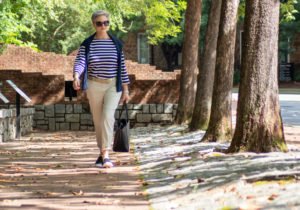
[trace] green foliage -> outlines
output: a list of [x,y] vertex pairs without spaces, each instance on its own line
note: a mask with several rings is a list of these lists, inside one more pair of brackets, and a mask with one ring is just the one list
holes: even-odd
[[295,20],[295,14],[299,12],[298,11],[295,7],[296,4],[298,3],[297,0],[289,0],[285,3],[282,3],[280,8],[281,16],[281,22],[289,22]]
[[284,10],[287,15],[282,15],[285,14],[282,11],[281,19],[280,29],[279,44],[279,49],[280,57],[281,61],[286,61],[287,59],[287,55],[293,52],[292,44],[294,39],[295,35],[300,32],[300,13],[295,11],[300,11],[300,2],[298,2],[294,0],[290,0],[285,4],[281,4],[281,11]]
[[36,45],[31,42],[27,41],[23,41],[21,38],[21,34],[24,33],[30,34],[32,32],[30,28],[25,24],[21,21],[22,15],[21,10],[28,5],[28,1],[24,0],[20,0],[15,2],[17,3],[12,3],[12,1],[8,0],[3,0],[1,4],[0,5],[0,43],[11,44],[15,44],[21,46],[29,46],[36,49]]
[[145,30],[148,36],[150,43],[155,44],[160,42],[166,37],[176,37],[181,31],[182,14],[186,6],[185,0],[88,0],[3,0],[0,6],[0,42],[4,43],[29,46],[33,48],[37,48],[44,51],[51,51],[59,53],[69,53],[78,47],[82,40],[94,31],[90,18],[93,12],[100,9],[109,11],[111,15],[111,24],[110,29],[119,36],[123,36],[129,31]]
[[[280,8],[281,18],[281,22],[287,22],[295,20],[295,14],[299,12],[298,11],[295,7],[296,4],[298,4],[298,1],[296,0],[287,0],[287,2],[285,3],[281,3]],[[238,14],[239,16],[239,20],[241,21],[244,19],[245,15],[246,4],[245,0],[241,0],[239,6]]]
[[[182,31],[180,23],[182,16],[182,12],[186,7],[186,2],[181,0],[177,1],[177,4],[173,1],[169,0],[163,1],[148,1],[149,7],[145,7],[144,14],[146,22],[146,27],[149,40],[149,43],[153,44],[157,44],[159,41],[168,36],[171,37],[176,37],[176,35]],[[175,42],[171,38],[170,42]]]

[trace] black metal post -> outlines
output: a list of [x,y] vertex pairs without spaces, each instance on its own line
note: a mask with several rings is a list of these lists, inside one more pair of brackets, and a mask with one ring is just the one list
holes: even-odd
[[16,138],[19,139],[21,135],[21,123],[20,108],[20,95],[17,91],[16,93]]

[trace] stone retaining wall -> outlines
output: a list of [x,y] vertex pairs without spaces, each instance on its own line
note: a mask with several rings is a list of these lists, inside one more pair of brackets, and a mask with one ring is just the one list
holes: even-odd
[[[57,104],[53,105],[35,105],[34,128],[53,131],[58,130],[94,130],[92,118],[88,104]],[[131,126],[145,126],[150,123],[164,124],[168,124],[173,122],[176,113],[177,105],[169,104],[128,104],[129,117]],[[121,106],[119,106],[115,113],[115,117],[118,118],[121,110]],[[125,112],[121,115],[124,116]]]
[[[15,139],[16,133],[16,110],[15,108],[11,108],[9,109],[1,109],[0,112],[0,143],[8,140]],[[21,108],[21,135],[27,134],[28,132],[32,131],[33,123],[34,108]]]

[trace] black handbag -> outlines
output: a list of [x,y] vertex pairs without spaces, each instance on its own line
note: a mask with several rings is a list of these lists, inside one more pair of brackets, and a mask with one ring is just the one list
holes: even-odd
[[[116,152],[129,152],[129,122],[127,105],[128,104],[124,103],[122,109],[119,114],[119,117],[116,121],[117,125],[114,138],[113,147],[113,151]],[[125,109],[126,113],[125,120],[123,117],[121,120],[122,113]]]

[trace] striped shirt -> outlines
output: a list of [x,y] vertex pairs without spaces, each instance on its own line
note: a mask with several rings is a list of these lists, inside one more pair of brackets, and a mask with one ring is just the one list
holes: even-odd
[[[90,45],[90,49],[88,61],[89,63],[88,76],[90,76],[104,79],[115,78],[117,75],[118,66],[117,57],[117,50],[112,40],[110,39],[94,39]],[[80,75],[83,73],[85,66],[86,62],[85,57],[85,46],[81,46],[75,60],[74,68],[74,72]],[[121,56],[121,69],[122,69],[121,73],[122,83],[125,84],[129,84],[129,80],[128,75],[125,64],[124,55],[122,51]]]

